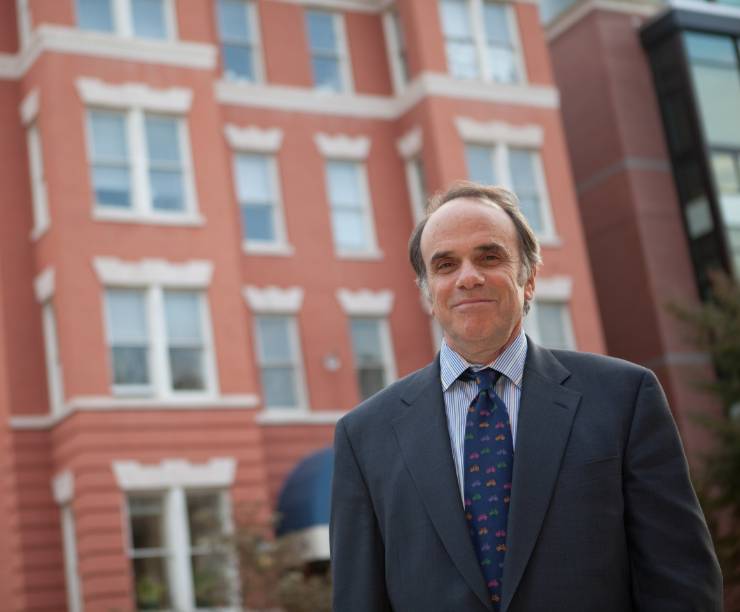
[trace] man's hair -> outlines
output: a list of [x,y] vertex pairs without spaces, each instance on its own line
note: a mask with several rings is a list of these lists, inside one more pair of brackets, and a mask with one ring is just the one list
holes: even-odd
[[[541,263],[540,246],[535,234],[519,207],[518,199],[514,193],[502,187],[489,186],[467,181],[460,181],[453,184],[447,191],[435,194],[428,202],[425,215],[413,230],[409,242],[409,259],[416,275],[416,283],[428,297],[427,271],[421,252],[421,238],[425,227],[431,215],[446,203],[460,198],[473,199],[501,208],[513,222],[518,235],[520,266],[517,280],[522,286]],[[529,304],[525,303],[524,312],[528,312]]]

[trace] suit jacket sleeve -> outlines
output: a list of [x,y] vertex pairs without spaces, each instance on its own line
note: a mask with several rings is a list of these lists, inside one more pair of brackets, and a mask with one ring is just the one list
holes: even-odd
[[333,612],[391,612],[391,607],[386,590],[385,575],[384,547],[368,489],[353,449],[343,421],[339,421],[336,429],[334,447],[335,453],[332,494],[330,530],[332,575],[333,579]]
[[636,610],[693,611],[720,611],[722,607],[722,578],[705,521],[689,479],[688,468],[676,427],[659,383],[651,372],[646,370],[638,390],[624,457],[624,489],[626,530],[630,555],[633,598]]

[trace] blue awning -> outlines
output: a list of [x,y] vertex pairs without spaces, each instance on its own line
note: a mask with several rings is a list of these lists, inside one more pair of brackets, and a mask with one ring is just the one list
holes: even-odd
[[328,526],[330,513],[330,502],[334,455],[333,449],[327,448],[312,454],[300,462],[288,476],[279,495],[277,510],[280,518],[278,524],[277,535],[282,536],[320,526]]

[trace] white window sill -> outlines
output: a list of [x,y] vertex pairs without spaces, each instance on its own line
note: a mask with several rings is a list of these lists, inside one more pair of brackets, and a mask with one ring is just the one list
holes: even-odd
[[250,255],[286,256],[291,256],[296,252],[292,245],[285,243],[257,243],[244,241],[242,244],[242,249],[245,254]]
[[97,207],[93,209],[93,220],[100,221],[152,225],[183,226],[201,226],[205,225],[205,219],[203,216],[189,212],[177,214],[158,214],[152,213],[144,214],[128,211],[130,210],[113,210]]
[[70,399],[67,405],[67,410],[106,410],[129,409],[163,409],[216,408],[253,408],[259,405],[259,397],[253,394],[235,395],[217,395],[210,393],[184,393],[180,395],[173,395],[165,397],[119,396],[78,396]]
[[383,252],[377,248],[373,250],[365,251],[337,251],[336,254],[337,258],[344,260],[369,261],[375,261],[382,260],[384,256]]
[[550,234],[548,235],[536,235],[540,245],[543,247],[554,248],[563,246],[563,241],[558,235]]
[[282,426],[297,425],[334,425],[346,412],[341,410],[323,411],[313,411],[302,409],[289,409],[269,408],[258,413],[255,420],[259,425],[273,425]]

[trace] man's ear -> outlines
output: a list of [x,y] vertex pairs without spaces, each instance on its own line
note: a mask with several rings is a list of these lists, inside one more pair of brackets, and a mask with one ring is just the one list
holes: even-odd
[[536,277],[537,270],[535,268],[525,283],[524,288],[524,294],[525,300],[530,301],[533,299],[535,291]]

